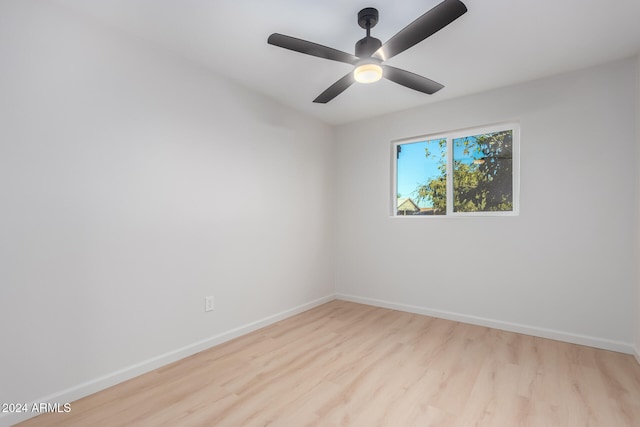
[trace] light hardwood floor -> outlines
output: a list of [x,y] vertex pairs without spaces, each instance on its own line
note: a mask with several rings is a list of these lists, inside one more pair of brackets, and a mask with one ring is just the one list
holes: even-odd
[[640,367],[632,356],[466,324],[342,301],[334,301],[72,403],[70,414],[48,414],[20,423],[21,427],[44,426],[226,426],[234,427],[377,426],[403,427],[418,426],[506,426],[600,426],[605,427],[640,426]]

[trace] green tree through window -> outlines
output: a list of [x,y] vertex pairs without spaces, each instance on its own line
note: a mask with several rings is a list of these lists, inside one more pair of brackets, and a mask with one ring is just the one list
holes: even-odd
[[[514,212],[514,128],[466,136],[455,135],[421,142],[398,145],[398,159],[402,150],[408,151],[408,155],[418,155],[417,147],[422,148],[423,164],[422,168],[430,171],[424,173],[421,181],[416,182],[411,197],[421,209],[420,214],[443,215],[447,213],[447,193],[451,191],[453,205],[449,208],[454,213],[475,212]],[[406,160],[402,163],[398,160],[397,167],[398,183],[404,174],[411,174],[412,163]],[[447,176],[448,170],[452,177],[452,182],[448,183]],[[424,206],[431,207],[432,211],[428,211]]]
[[454,212],[501,211],[513,211],[513,170],[512,166],[513,140],[513,134],[511,130],[460,138],[453,140],[453,176]]

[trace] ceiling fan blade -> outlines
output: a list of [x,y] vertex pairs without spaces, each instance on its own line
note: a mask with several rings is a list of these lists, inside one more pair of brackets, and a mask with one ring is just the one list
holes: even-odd
[[354,65],[355,63],[359,61],[359,58],[351,54],[318,44],[278,33],[274,33],[269,36],[268,41],[269,44],[291,50],[310,55],[322,58]]
[[444,87],[443,85],[434,81],[416,74],[400,69],[386,65],[382,65],[384,77],[398,84],[427,94],[432,94],[438,91]]
[[312,102],[316,103],[327,103],[340,94],[344,91],[355,82],[355,79],[352,71],[340,79],[327,89],[321,94]]
[[399,32],[378,49],[372,56],[385,61],[417,44],[446,26],[464,14],[467,10],[466,6],[459,0],[445,0],[421,16]]

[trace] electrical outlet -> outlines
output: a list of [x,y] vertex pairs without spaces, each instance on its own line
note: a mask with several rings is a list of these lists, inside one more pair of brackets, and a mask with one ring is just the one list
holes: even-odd
[[214,296],[206,296],[205,299],[205,312],[208,312],[213,310],[214,306]]

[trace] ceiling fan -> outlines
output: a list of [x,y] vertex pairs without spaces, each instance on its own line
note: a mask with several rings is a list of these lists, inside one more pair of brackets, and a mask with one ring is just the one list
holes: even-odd
[[344,91],[355,82],[372,83],[384,77],[403,86],[428,94],[432,94],[443,88],[442,84],[410,72],[383,64],[383,62],[412,47],[451,23],[467,11],[466,6],[459,0],[444,0],[400,31],[383,45],[380,40],[371,36],[370,31],[378,22],[379,14],[375,8],[364,8],[358,14],[358,24],[366,30],[366,36],[355,44],[355,55],[311,42],[277,33],[271,34],[268,39],[269,44],[302,53],[330,60],[347,63],[355,66],[354,70],[340,79],[318,96],[313,102],[320,103],[327,103]]

